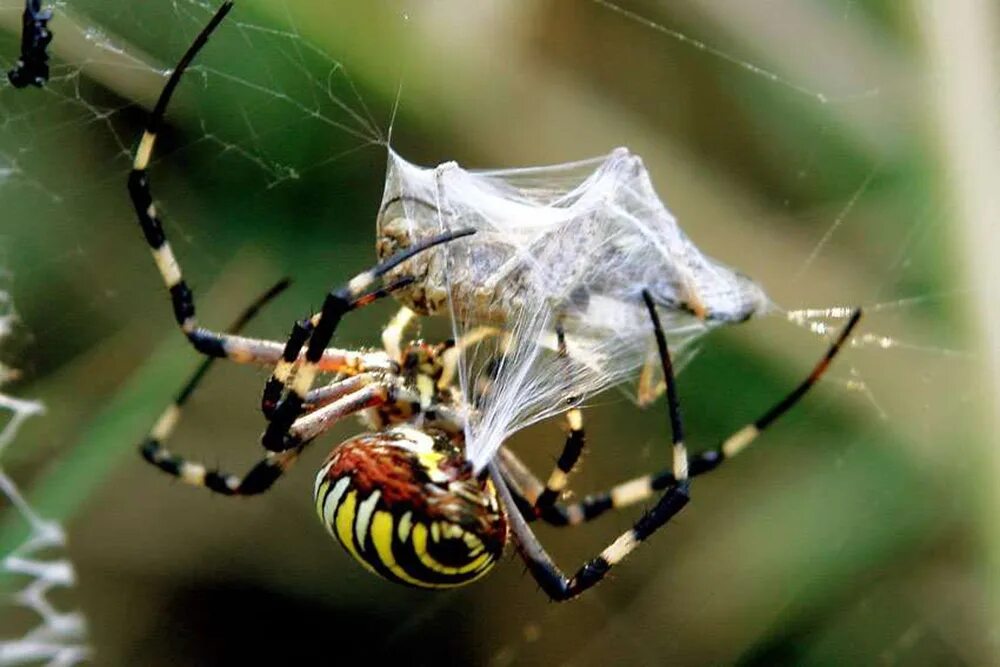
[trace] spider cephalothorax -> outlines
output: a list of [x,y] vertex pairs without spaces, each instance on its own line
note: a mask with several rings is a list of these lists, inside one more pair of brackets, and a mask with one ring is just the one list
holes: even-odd
[[425,588],[441,588],[461,585],[484,575],[502,554],[507,538],[507,523],[492,485],[476,478],[462,454],[445,432],[401,426],[384,431],[357,436],[335,448],[318,474],[315,487],[316,510],[327,529],[351,555],[370,570],[393,581]]

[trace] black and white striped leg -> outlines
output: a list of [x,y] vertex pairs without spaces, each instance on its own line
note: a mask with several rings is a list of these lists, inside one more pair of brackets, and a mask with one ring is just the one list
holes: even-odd
[[140,448],[143,457],[158,468],[187,484],[203,487],[224,495],[254,495],[268,490],[294,461],[311,440],[341,419],[364,409],[380,405],[393,397],[393,390],[376,375],[362,374],[316,389],[308,395],[308,405],[315,409],[291,427],[301,444],[295,448],[281,452],[270,452],[243,477],[207,468],[204,464],[188,460],[169,451],[163,444],[172,433],[178,422],[182,407],[199,383],[214,360],[210,358],[205,360],[183,389],[176,400],[161,416]]
[[[138,221],[162,278],[171,296],[175,318],[182,331],[198,352],[211,357],[225,357],[237,362],[274,366],[282,360],[282,354],[287,345],[271,341],[239,337],[231,334],[214,332],[197,326],[193,294],[183,278],[182,272],[165,233],[154,204],[149,181],[148,169],[156,139],[171,97],[186,69],[232,7],[233,2],[224,2],[209,23],[199,34],[171,73],[147,122],[146,128],[136,148],[133,164],[128,180],[128,188]],[[389,368],[382,355],[364,355],[353,351],[324,350],[319,366],[323,371],[350,372],[362,368]]]
[[631,529],[622,534],[597,556],[586,562],[571,578],[567,578],[559,569],[536,537],[518,506],[503,474],[500,462],[494,460],[489,465],[489,473],[504,504],[508,507],[510,526],[519,552],[533,576],[542,588],[553,600],[560,601],[572,599],[602,580],[612,568],[625,558],[646,539],[662,527],[686,505],[689,499],[688,463],[683,440],[683,428],[675,379],[665,337],[653,301],[648,293],[644,292],[643,297],[649,311],[667,385],[668,410],[672,436],[673,470],[677,483],[669,488],[654,506],[643,514]]
[[[534,500],[532,514],[538,518],[556,504],[568,484],[569,476],[581,457],[585,446],[582,411],[574,407],[567,411],[565,416],[568,429],[568,434],[562,451],[544,487]],[[569,360],[566,338],[561,313],[557,320],[556,329],[558,356],[565,361]],[[570,404],[577,403],[575,398],[569,400]]]
[[[735,432],[714,448],[692,456],[689,465],[689,475],[693,477],[709,472],[746,449],[761,433],[800,401],[810,388],[818,382],[851,335],[862,315],[861,309],[856,309],[846,325],[805,379],[794,389],[765,412],[761,417]],[[656,493],[672,486],[676,481],[672,470],[665,470],[654,474],[644,475],[617,485],[607,491],[589,495],[578,502],[564,505],[557,503],[544,509],[538,516],[548,523],[559,526],[576,525],[593,519],[612,509],[619,509],[648,499]],[[519,504],[531,506],[531,500],[537,493],[542,484],[513,453],[505,448],[500,451],[502,469],[516,495],[521,494]]]
[[227,356],[224,347],[225,336],[197,329],[193,296],[182,275],[180,267],[167,240],[153,201],[147,172],[158,132],[171,97],[186,69],[199,51],[207,42],[210,35],[232,8],[232,2],[225,2],[197,37],[172,72],[147,122],[146,128],[135,151],[132,170],[128,179],[128,189],[139,223],[163,280],[170,293],[176,321],[197,350],[209,356],[220,357]]
[[555,505],[566,488],[570,474],[582,455],[585,444],[582,413],[579,409],[573,408],[566,413],[566,420],[568,428],[568,434],[562,451],[550,475],[543,488],[534,501],[532,512],[536,517],[542,516]]
[[[319,315],[295,324],[283,357],[286,365],[275,371],[266,389],[265,404],[287,388],[284,396],[275,406],[262,439],[263,446],[270,451],[281,451],[295,447],[299,441],[289,433],[290,426],[303,412],[305,397],[313,385],[318,372],[321,358],[343,316],[349,312],[387,294],[397,287],[408,283],[413,279],[406,278],[379,289],[371,289],[372,285],[402,263],[420,253],[439,245],[473,234],[475,230],[465,229],[432,237],[396,254],[350,280],[347,284],[328,293]],[[306,346],[305,359],[300,362],[288,360],[297,360],[302,347]],[[292,366],[297,363],[298,367],[292,374]]]
[[[798,403],[821,378],[850,337],[862,316],[862,309],[856,308],[845,326],[804,380],[757,419],[731,434],[718,446],[700,453],[691,459],[689,475],[694,476],[709,472],[746,449],[763,432]],[[586,519],[593,518],[610,509],[627,506],[647,499],[657,491],[668,487],[676,482],[672,471],[662,471],[656,474],[640,477],[621,484],[606,492],[585,498],[577,508],[570,506],[565,508],[570,516],[577,517],[582,513]]]
[[[316,313],[308,318],[295,322],[282,351],[281,355],[265,385],[261,399],[261,411],[269,421],[273,419],[275,411],[290,381],[302,361],[302,350],[319,320],[320,314]],[[394,291],[412,283],[412,277],[405,277],[389,284],[363,294],[351,303],[348,311],[362,307],[388,295]],[[364,372],[371,368],[362,363],[356,365],[342,364],[336,371],[348,375]],[[387,366],[397,371],[397,358],[390,353]],[[362,357],[355,355],[358,362],[364,362]],[[413,315],[412,311],[404,308],[401,312],[405,311]],[[393,322],[402,317],[398,313]],[[321,359],[319,370],[323,370]],[[330,350],[324,350],[325,356]],[[400,326],[405,327],[405,321]]]
[[[204,360],[185,384],[173,402],[161,415],[140,447],[141,454],[149,462],[169,474],[188,484],[204,487],[224,495],[253,495],[266,491],[296,459],[304,445],[282,453],[270,453],[242,478],[219,470],[210,470],[204,464],[187,460],[170,452],[163,444],[174,431],[184,406],[206,375],[216,358],[210,357]],[[305,443],[344,416],[375,405],[392,395],[391,388],[378,385],[382,380],[376,374],[359,374],[317,389],[307,395],[307,406],[316,416],[292,427]],[[259,311],[263,306],[287,288],[289,281],[285,278],[259,297],[241,313],[227,331],[234,334],[244,327]]]
[[242,363],[258,362],[261,355],[270,356],[272,363],[280,354],[270,342],[243,338],[198,327],[196,318],[193,294],[185,281],[179,264],[167,239],[153,200],[149,180],[148,169],[156,139],[171,97],[186,69],[212,33],[232,7],[233,2],[225,2],[197,37],[172,72],[147,122],[146,128],[135,151],[132,170],[128,178],[128,189],[139,224],[165,285],[170,293],[175,318],[182,331],[197,351],[210,357],[226,357]]
[[255,495],[268,491],[297,458],[304,446],[284,452],[270,453],[242,477],[236,476],[217,469],[211,470],[201,463],[190,461],[173,454],[162,446],[156,447],[147,444],[141,451],[145,459],[163,471],[190,485],[202,487],[219,494],[230,496],[244,496]]
[[[538,509],[538,498],[546,487],[511,450],[502,448],[499,454],[501,471],[507,481],[516,503],[526,514],[528,522],[536,518],[554,526],[576,526],[597,518],[610,510],[618,510],[649,499],[657,492],[665,490],[676,483],[672,469],[641,476],[616,485],[608,490],[588,495],[579,501],[568,503],[556,502]],[[711,451],[689,457],[689,477],[694,477],[714,469],[718,464],[718,459]]]
[[495,461],[490,464],[490,474],[503,502],[509,509],[508,521],[519,551],[529,570],[540,586],[553,600],[562,601],[574,598],[602,580],[611,569],[631,553],[643,541],[664,525],[686,505],[689,499],[687,483],[672,487],[651,510],[647,511],[632,528],[621,535],[596,557],[588,561],[569,579],[565,576],[544,549],[526,521],[508,487]]
[[[246,477],[247,484],[242,486],[237,478],[217,471],[208,471],[203,465],[189,462],[170,453],[163,445],[175,429],[184,406],[205,377],[216,358],[205,358],[177,395],[175,399],[160,416],[140,447],[140,451],[146,460],[172,475],[188,483],[206,487],[221,493],[232,495],[238,493],[255,493],[266,488],[263,484],[283,462],[279,459],[262,462]],[[251,303],[234,321],[227,331],[235,334],[254,318],[262,307],[287,288],[289,280],[283,279]]]
[[[291,465],[314,438],[345,417],[365,409],[383,404],[393,394],[389,387],[375,383],[345,394],[347,390],[359,384],[363,385],[358,377],[345,380],[351,386],[330,390],[330,394],[341,394],[338,398],[310,413],[294,424],[291,429],[299,443],[296,447],[280,452],[270,452],[245,475],[241,477],[215,469],[210,470],[202,463],[188,460],[167,450],[162,443],[169,436],[177,422],[179,411],[175,410],[171,415],[160,420],[142,446],[141,451],[145,459],[165,472],[190,485],[202,487],[224,495],[255,495],[268,490]],[[330,399],[330,395],[323,397],[318,394],[310,397],[318,401]]]

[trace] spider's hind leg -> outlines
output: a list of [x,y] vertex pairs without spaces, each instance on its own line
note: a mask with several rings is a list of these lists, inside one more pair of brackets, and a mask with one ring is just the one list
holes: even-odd
[[645,291],[643,296],[650,314],[667,384],[668,409],[672,435],[673,472],[677,482],[666,491],[652,508],[644,513],[634,525],[610,544],[597,556],[588,561],[569,579],[562,573],[545,550],[522,514],[505,479],[499,461],[489,463],[490,474],[501,498],[509,510],[509,522],[520,554],[533,576],[545,592],[555,601],[567,600],[577,596],[602,580],[612,568],[624,559],[646,539],[662,527],[686,505],[689,499],[688,460],[683,438],[683,430],[678,396],[667,344],[652,299]]
[[[756,420],[737,430],[715,447],[690,456],[689,475],[695,477],[712,471],[747,448],[759,435],[793,407],[818,382],[847,341],[861,318],[862,312],[860,308],[854,311],[843,329],[803,381]],[[645,475],[623,482],[605,491],[588,495],[579,501],[567,504],[553,503],[533,513],[546,522],[558,526],[572,526],[594,519],[612,509],[620,509],[646,500],[677,482],[673,470],[663,470],[657,473]],[[504,448],[500,451],[502,472],[510,484],[515,499],[521,508],[537,507],[537,498],[542,486],[540,482],[513,452]]]
[[[294,423],[291,432],[298,437],[300,445],[278,452],[270,452],[242,477],[207,468],[204,464],[186,459],[172,453],[163,446],[164,439],[169,436],[179,414],[175,406],[172,415],[160,421],[142,445],[141,452],[145,459],[163,471],[190,485],[203,487],[224,495],[255,495],[268,490],[294,462],[302,451],[315,437],[346,416],[367,408],[381,405],[390,397],[391,389],[375,375],[359,375],[310,392],[307,400],[316,409]],[[170,410],[164,416],[172,414]]]
[[[502,450],[508,457],[507,461],[518,475],[514,485],[515,495],[522,495],[531,506],[529,516],[540,517],[544,515],[552,516],[559,499],[569,482],[569,477],[583,453],[585,446],[585,438],[582,411],[575,406],[565,413],[567,435],[562,451],[543,487],[510,451]],[[571,358],[568,351],[562,313],[558,314],[555,327],[558,357],[568,366]],[[566,400],[570,405],[574,405],[579,401],[574,396]],[[509,466],[503,465],[505,473]]]
[[514,501],[529,522],[538,519],[557,526],[576,525],[591,517],[578,513],[587,509],[580,503],[565,505],[560,502],[560,497],[567,488],[570,474],[575,468],[584,449],[584,434],[581,411],[575,408],[566,413],[568,431],[563,450],[556,462],[547,481],[543,484],[515,453],[503,445],[498,452],[500,470],[512,493]]

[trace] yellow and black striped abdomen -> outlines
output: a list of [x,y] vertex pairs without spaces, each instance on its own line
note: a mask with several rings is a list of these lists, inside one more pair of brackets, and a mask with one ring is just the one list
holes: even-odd
[[[424,588],[449,588],[469,583],[486,574],[502,553],[506,536],[506,521],[497,508],[491,488],[484,488],[481,498],[469,493],[467,481],[442,479],[439,486],[427,479],[425,466],[434,462],[434,457],[413,457],[410,448],[384,447],[380,434],[350,441],[336,450],[317,477],[315,496],[317,512],[327,529],[355,559],[371,571],[391,581]],[[462,484],[461,494],[449,494],[450,484]],[[432,485],[433,500],[425,496]],[[408,472],[413,472],[416,479],[406,479]]]

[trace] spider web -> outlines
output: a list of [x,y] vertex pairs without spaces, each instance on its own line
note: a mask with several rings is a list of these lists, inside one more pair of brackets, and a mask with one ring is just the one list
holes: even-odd
[[[27,580],[25,586],[11,596],[9,603],[32,614],[31,628],[18,638],[10,638],[6,631],[0,639],[0,665],[18,665],[42,662],[53,667],[79,664],[88,658],[90,652],[86,642],[86,623],[80,611],[60,611],[49,597],[60,589],[73,587],[77,579],[70,559],[57,556],[66,546],[65,532],[58,522],[45,519],[33,509],[2,464],[6,451],[14,442],[20,429],[27,420],[44,413],[42,403],[0,394],[0,409],[5,417],[0,433],[0,492],[29,528],[29,537],[0,561],[0,571],[3,575],[3,586],[8,589],[13,581]],[[16,319],[8,293],[0,290],[0,343],[9,336]],[[16,372],[0,364],[0,386],[16,376]]]
[[[901,46],[873,39],[893,21],[892,11],[850,0],[811,3],[707,0],[678,3],[593,1],[571,11],[554,3],[496,8],[378,2],[368,11],[343,3],[247,2],[241,2],[182,82],[152,166],[153,189],[207,325],[225,322],[211,307],[240,301],[268,281],[259,274],[296,276],[295,303],[263,315],[260,333],[280,339],[293,319],[316,306],[329,285],[369,265],[388,138],[404,158],[426,166],[454,159],[469,167],[520,167],[587,158],[623,144],[644,158],[659,194],[700,249],[754,278],[780,308],[763,320],[712,335],[681,379],[686,391],[727,373],[732,359],[780,359],[781,387],[797,380],[855,304],[867,309],[861,331],[824,381],[813,418],[817,429],[835,430],[819,413],[862,424],[833,456],[837,466],[850,467],[888,449],[917,468],[939,464],[936,438],[961,416],[972,391],[958,381],[977,360],[952,321],[965,296],[939,252],[948,211],[922,192],[920,177],[905,173],[908,123],[903,114],[916,75]],[[77,390],[103,373],[94,397],[73,396],[79,428],[115,389],[131,388],[150,346],[173,336],[161,289],[137,238],[124,189],[133,141],[170,68],[214,10],[216,3],[188,0],[148,3],[92,1],[56,3],[53,79],[43,92],[0,88],[0,196],[7,220],[40,222],[0,227],[23,253],[11,259],[19,279],[19,302],[42,356],[24,365],[28,379],[62,378]],[[614,582],[577,609],[534,610],[516,623],[501,613],[535,598],[531,583],[515,578],[496,585],[525,588],[525,597],[480,609],[497,628],[478,637],[473,653],[496,665],[536,658],[594,664],[611,643],[638,661],[653,662],[666,641],[634,627],[639,618],[678,620],[661,614],[653,593],[642,593],[625,566],[618,582],[632,601],[618,600]],[[396,647],[430,631],[468,598],[454,596],[432,604],[411,597],[388,644]],[[228,450],[193,439],[184,451],[229,465],[258,436],[248,394],[231,403],[206,402],[193,411],[231,410],[255,425],[233,433],[241,445]],[[659,440],[649,435],[637,467],[616,467],[596,450],[579,487],[591,490],[654,465]],[[148,413],[103,446],[129,460],[131,443],[181,378],[156,376],[161,389],[136,391]],[[916,630],[901,628],[885,654],[907,656],[906,647],[956,635],[954,629],[916,614]],[[27,463],[58,459],[82,445],[75,432],[12,452]],[[337,344],[370,344],[389,307],[346,320]],[[734,399],[722,392],[686,411],[694,432],[716,434],[698,411],[726,412]],[[673,566],[697,570],[678,556],[661,564],[644,559],[635,568],[657,573],[649,591],[671,591]],[[0,41],[5,65],[14,58],[21,6],[6,0],[0,10],[9,38]],[[703,131],[684,114],[687,97],[734,120],[731,129],[706,118]],[[722,604],[684,588],[692,616],[720,621]],[[708,560],[726,550],[683,522],[674,544],[695,540]],[[159,516],[186,514],[174,507],[179,490],[166,484]],[[280,581],[296,590],[342,575],[337,567],[300,583]],[[590,642],[569,642],[562,627],[593,628]],[[767,630],[731,637],[719,646],[748,646]],[[303,495],[301,480],[291,479],[286,504]],[[870,432],[892,432],[891,445],[875,446]],[[871,512],[896,509],[893,499],[878,497]],[[849,528],[838,525],[831,533],[850,549]],[[586,35],[594,49],[578,49],[568,34]],[[155,497],[154,476],[132,496]],[[203,429],[228,430],[224,422],[204,418]],[[702,661],[734,658],[702,648]],[[347,574],[343,594],[364,582]],[[942,401],[935,386],[960,387]],[[227,526],[247,525],[246,515],[233,514]],[[588,549],[615,531],[604,526]],[[794,121],[768,122],[792,109]],[[173,361],[185,353],[178,345],[167,348]],[[543,456],[534,461],[541,473],[552,462]],[[643,90],[677,91],[660,99]],[[743,419],[757,408],[735,405]],[[536,449],[552,449],[551,434]],[[244,569],[260,574],[255,560]]]

